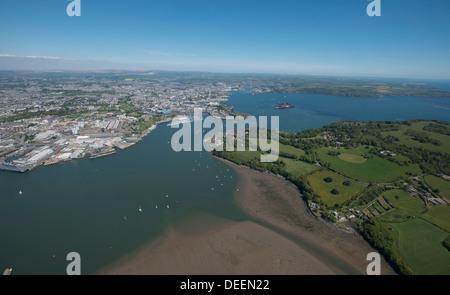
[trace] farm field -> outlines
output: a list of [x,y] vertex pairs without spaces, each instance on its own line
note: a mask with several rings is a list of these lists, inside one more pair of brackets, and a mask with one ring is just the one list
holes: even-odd
[[446,200],[450,200],[450,181],[432,175],[428,175],[424,177],[424,179],[427,185],[434,189],[438,189],[439,190],[438,194],[442,197],[448,199]]
[[[319,195],[321,199],[327,206],[332,207],[336,204],[340,204],[350,199],[362,190],[364,189],[365,185],[360,184],[350,180],[350,186],[347,186],[342,183],[348,180],[329,171],[319,171],[309,176],[308,179],[314,191]],[[331,178],[332,182],[327,182],[323,180],[328,177]],[[331,193],[334,188],[340,193],[336,194]]]
[[420,217],[424,219],[447,231],[450,236],[450,206],[448,205],[443,205],[439,206],[431,206],[427,208],[427,210]]
[[[393,136],[399,139],[398,143],[403,144],[409,146],[426,148],[426,149],[443,152],[448,152],[448,148],[450,145],[450,136],[448,136],[434,132],[429,131],[425,131],[423,128],[429,125],[431,122],[416,122],[409,126],[403,126],[400,130],[396,131],[382,132],[381,134],[384,136]],[[413,140],[411,136],[404,134],[408,129],[416,131],[422,132],[431,138],[440,142],[439,146],[434,145],[431,143],[422,143],[416,140]]]
[[411,196],[409,192],[404,192],[403,190],[395,189],[383,193],[380,199],[385,201],[396,209],[377,218],[389,228],[396,230],[394,235],[399,253],[404,259],[407,265],[413,269],[418,274],[448,274],[450,266],[450,253],[441,243],[450,235],[450,208],[448,205],[438,206],[431,206],[427,208],[422,200]]
[[387,222],[399,222],[404,221],[420,214],[425,209],[425,205],[422,200],[410,196],[410,193],[401,190],[395,189],[383,193],[382,196],[389,204],[395,208],[394,210],[382,216],[380,220]]
[[293,175],[300,176],[306,175],[310,174],[319,169],[321,169],[317,166],[304,162],[282,157],[278,159],[286,163],[286,168],[285,166],[286,171],[293,174]]
[[398,223],[387,223],[386,225],[394,229],[397,233],[396,242],[399,253],[403,258],[408,266],[417,274],[429,275],[450,274],[450,253],[441,243],[449,234],[435,226],[419,218],[404,222]]
[[293,156],[297,158],[305,154],[305,152],[304,151],[300,149],[289,145],[285,145],[280,143],[279,145],[280,151],[281,153],[285,153],[289,155]]
[[348,153],[345,153],[338,156],[341,160],[351,163],[353,163],[360,164],[365,162],[368,160],[363,157],[362,156]]
[[[422,172],[417,164],[413,164],[406,166],[402,166],[377,156],[370,158],[363,162],[358,156],[362,158],[360,154],[365,155],[363,154],[368,152],[362,147],[349,150],[343,149],[319,148],[317,152],[322,164],[326,162],[330,163],[330,168],[341,174],[360,181],[374,183],[383,183],[395,181],[401,176],[407,177],[406,172],[412,173],[413,175],[417,175]],[[342,154],[338,156],[333,156],[328,154],[329,151],[334,152],[338,151]],[[354,162],[347,161],[352,157],[348,155],[353,155]],[[358,164],[355,159],[360,159]],[[346,160],[342,160],[343,156]]]

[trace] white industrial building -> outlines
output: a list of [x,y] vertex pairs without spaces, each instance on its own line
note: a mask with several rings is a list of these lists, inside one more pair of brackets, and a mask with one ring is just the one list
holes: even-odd
[[44,159],[49,156],[53,153],[53,150],[50,148],[46,148],[48,149],[44,149],[33,156],[27,161],[34,164]]

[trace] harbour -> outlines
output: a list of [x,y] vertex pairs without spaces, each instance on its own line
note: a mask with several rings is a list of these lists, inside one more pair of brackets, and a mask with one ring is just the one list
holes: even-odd
[[[32,172],[23,174],[9,173],[0,173],[0,233],[3,239],[10,242],[0,244],[0,268],[14,267],[14,274],[65,274],[67,252],[77,252],[81,254],[83,263],[83,274],[91,274],[153,240],[165,235],[169,228],[181,223],[187,218],[205,211],[224,216],[233,220],[241,220],[246,216],[231,204],[233,191],[238,179],[232,171],[226,171],[226,166],[216,162],[207,152],[177,153],[171,150],[169,142],[174,130],[163,124],[154,130],[151,135],[144,137],[139,143],[121,151],[113,157],[101,157],[91,161],[86,158],[57,165],[36,167]],[[216,181],[215,175],[222,175],[221,182]],[[209,183],[214,183],[214,192]],[[17,193],[23,190],[23,196]]]
[[[175,130],[161,123],[149,136],[143,137],[140,142],[121,151],[114,157],[102,157],[92,161],[85,159],[70,161],[62,165],[40,166],[26,174],[0,173],[0,233],[5,240],[12,242],[0,244],[0,268],[14,267],[14,274],[64,274],[67,265],[66,254],[73,251],[82,253],[84,274],[94,273],[151,243],[167,236],[173,228],[181,228],[181,232],[202,232],[207,224],[201,222],[184,229],[182,225],[188,220],[209,214],[211,222],[218,216],[232,222],[240,222],[252,219],[234,204],[234,194],[242,191],[239,176],[225,164],[215,159],[208,152],[174,152],[170,146],[170,139]],[[325,124],[330,118],[317,115],[312,122],[317,126]],[[273,110],[273,103],[269,102],[258,110]],[[238,111],[247,111],[243,107],[244,101],[237,101]],[[301,121],[290,128],[305,129]],[[283,111],[287,115],[299,108]],[[376,114],[372,114],[368,119],[377,119]],[[249,95],[258,100],[260,95]],[[233,95],[230,100],[241,97]],[[283,130],[290,129],[285,124]],[[356,104],[355,109],[362,108]],[[363,101],[363,105],[371,101]],[[23,191],[22,196],[17,193]]]

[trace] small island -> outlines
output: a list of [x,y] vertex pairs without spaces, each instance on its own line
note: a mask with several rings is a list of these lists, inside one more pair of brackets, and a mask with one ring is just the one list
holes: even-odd
[[275,109],[283,109],[294,108],[294,106],[284,102],[275,106]]

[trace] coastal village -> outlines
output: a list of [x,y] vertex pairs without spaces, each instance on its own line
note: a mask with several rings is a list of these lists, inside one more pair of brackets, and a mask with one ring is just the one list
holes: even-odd
[[[392,205],[386,197],[379,196],[361,208],[344,206],[336,210],[331,210],[327,212],[334,217],[336,224],[345,229],[351,231],[347,222],[352,220],[359,219],[364,220],[383,216],[395,210],[395,206]],[[448,205],[448,202],[441,197],[430,188],[425,189],[413,183],[404,183],[400,186],[390,186],[389,189],[396,189],[403,190],[411,196],[423,202],[425,207]],[[311,200],[308,204],[311,211],[317,216],[321,216],[324,212],[319,209],[322,207]]]

